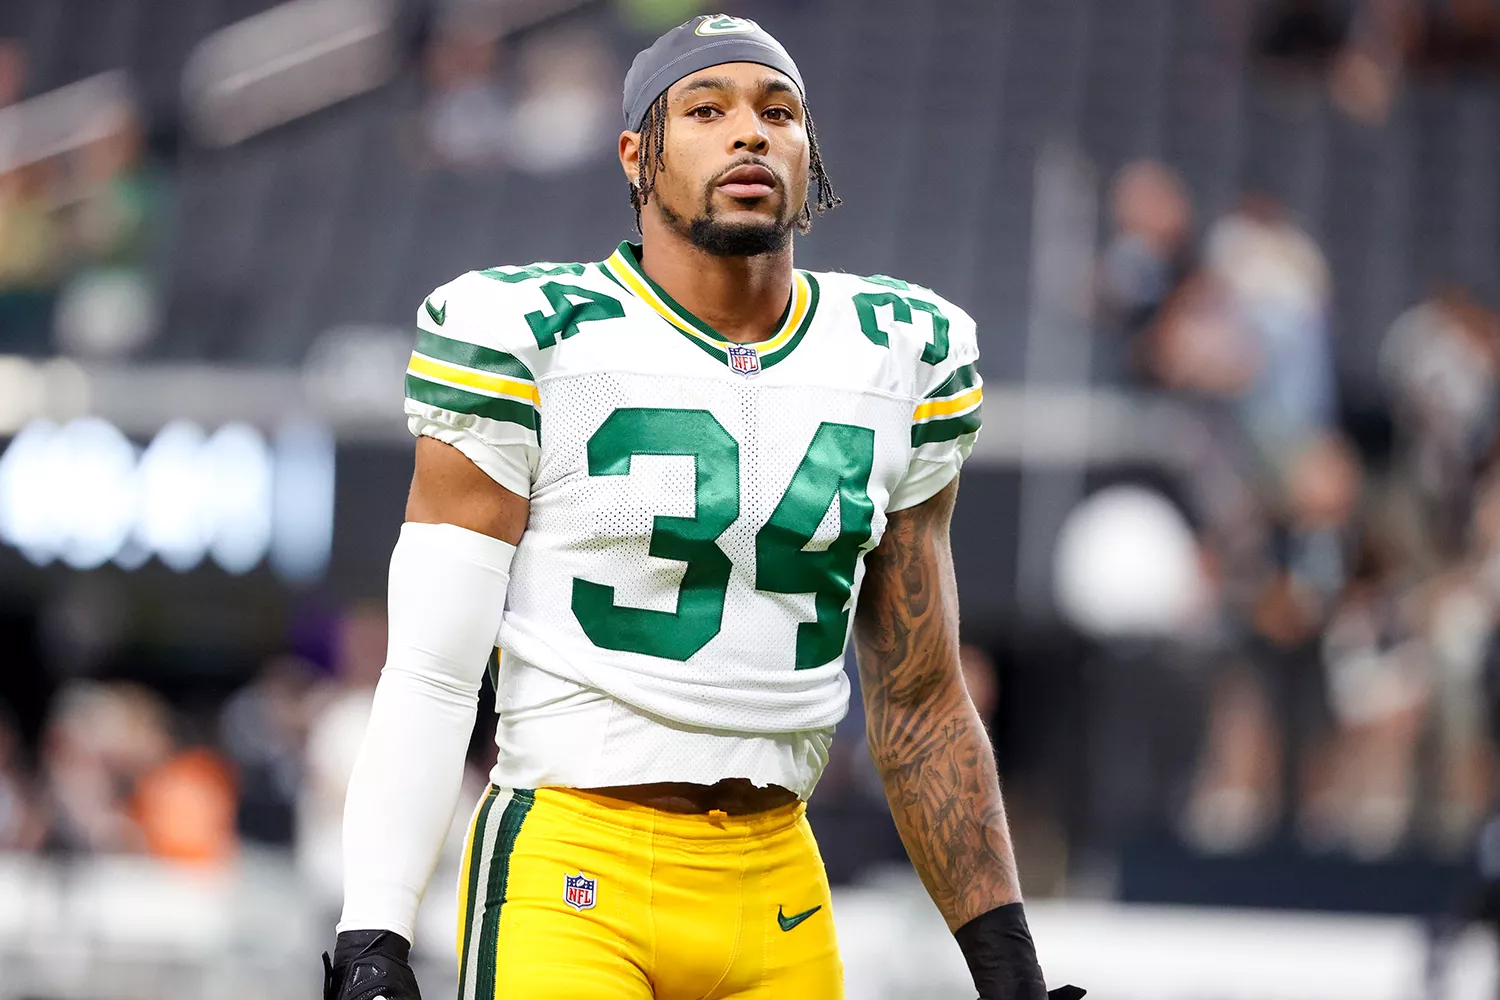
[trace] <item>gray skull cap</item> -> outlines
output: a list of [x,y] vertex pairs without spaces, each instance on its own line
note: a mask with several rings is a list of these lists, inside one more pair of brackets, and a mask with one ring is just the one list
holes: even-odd
[[806,95],[802,77],[787,50],[753,20],[718,14],[698,16],[667,32],[635,57],[624,83],[623,108],[625,129],[638,132],[648,110],[658,97],[677,81],[708,67],[733,62],[746,62],[764,65],[784,73],[794,82],[799,92]]

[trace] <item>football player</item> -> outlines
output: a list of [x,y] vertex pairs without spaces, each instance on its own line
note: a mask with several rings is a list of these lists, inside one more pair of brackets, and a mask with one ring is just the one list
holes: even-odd
[[842,654],[853,629],[868,719],[868,741],[912,862],[956,937],[984,1000],[1039,1000],[1047,995],[1024,913],[990,742],[962,683],[949,527],[959,470],[976,437],[982,391],[972,319],[932,290],[894,279],[794,269],[792,236],[837,202],[821,161],[802,78],[786,49],[752,21],[722,15],[694,17],[638,55],[626,79],[619,155],[643,237],[595,263],[545,263],[467,272],[424,301],[406,383],[406,412],[417,441],[414,482],[389,575],[390,647],[344,811],[345,904],[324,986],[327,1000],[417,1000],[408,954],[416,911],[450,825],[486,662],[498,693],[497,764],[470,823],[459,894],[460,1000],[669,1000],[843,996],[827,878],[804,812],[849,699]]

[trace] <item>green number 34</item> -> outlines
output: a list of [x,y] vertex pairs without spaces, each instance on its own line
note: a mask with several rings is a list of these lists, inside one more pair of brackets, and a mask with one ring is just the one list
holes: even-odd
[[[732,563],[717,541],[740,514],[739,445],[710,412],[701,409],[623,408],[612,413],[589,440],[587,447],[589,475],[629,475],[634,455],[682,455],[694,458],[696,509],[694,517],[655,516],[649,547],[651,556],[686,562],[676,612],[617,605],[614,587],[574,578],[571,609],[587,637],[600,647],[686,661],[720,632]],[[825,422],[820,425],[778,505],[756,536],[756,589],[772,594],[814,594],[815,620],[798,624],[794,666],[802,670],[827,663],[841,655],[848,627],[848,605],[860,553],[871,537],[874,507],[867,493],[874,457],[874,432],[868,428]],[[839,535],[824,549],[806,550],[833,503],[839,503]]]

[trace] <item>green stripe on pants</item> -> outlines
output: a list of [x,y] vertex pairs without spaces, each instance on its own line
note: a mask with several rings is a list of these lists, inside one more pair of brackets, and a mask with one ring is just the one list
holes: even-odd
[[466,991],[473,950],[474,916],[478,904],[479,876],[484,848],[488,841],[487,829],[493,805],[500,790],[491,785],[483,800],[473,829],[473,842],[469,848],[470,853],[467,892],[462,937],[462,948],[459,967],[459,998],[465,998],[469,995]]
[[480,932],[481,936],[475,983],[475,1000],[493,1000],[496,988],[496,967],[500,918],[505,897],[511,855],[524,821],[534,802],[534,790],[518,789],[513,791],[499,822],[494,849],[487,867],[488,873]]

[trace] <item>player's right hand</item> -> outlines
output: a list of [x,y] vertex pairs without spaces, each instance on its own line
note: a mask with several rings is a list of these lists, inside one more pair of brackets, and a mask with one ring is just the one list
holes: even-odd
[[333,958],[324,952],[324,1000],[420,1000],[420,993],[412,970],[408,962],[411,944],[393,931],[345,931],[338,935]]

